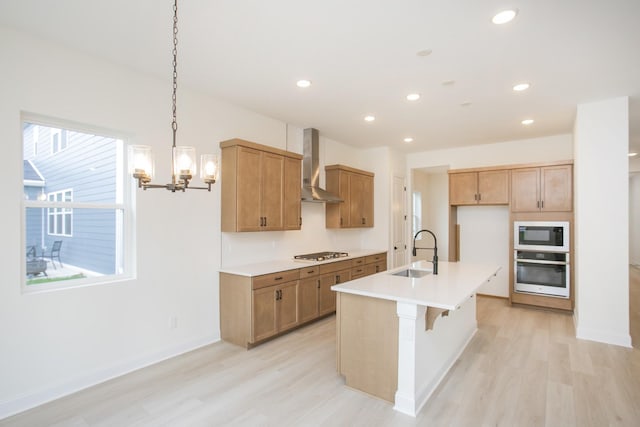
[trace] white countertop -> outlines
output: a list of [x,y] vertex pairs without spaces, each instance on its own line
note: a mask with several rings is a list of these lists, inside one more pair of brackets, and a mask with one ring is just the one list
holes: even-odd
[[494,277],[501,267],[489,264],[483,264],[459,262],[438,262],[438,275],[429,274],[420,278],[410,278],[392,275],[393,273],[409,268],[432,271],[432,263],[421,261],[398,268],[353,280],[338,285],[334,285],[331,289],[335,291],[426,306],[454,310],[476,292],[481,285]]
[[347,250],[342,252],[348,252],[350,256],[331,259],[323,261],[308,261],[294,260],[293,256],[288,260],[276,260],[242,265],[228,266],[221,267],[219,271],[225,273],[251,277],[267,274],[296,269],[309,267],[352,259],[360,257],[382,253],[386,252],[386,250],[357,250],[351,251]]

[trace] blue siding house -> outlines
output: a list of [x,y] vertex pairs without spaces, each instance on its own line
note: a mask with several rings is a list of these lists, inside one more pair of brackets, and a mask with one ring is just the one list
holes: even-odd
[[[122,149],[122,140],[29,123],[25,123],[23,128],[24,196],[27,200],[43,200],[59,202],[113,204],[122,199],[118,185],[119,155]],[[55,241],[62,240],[61,258],[62,264],[100,274],[114,274],[119,272],[117,228],[121,226],[117,210],[109,208],[102,209],[75,207],[53,207],[49,208],[27,207],[25,214],[25,242],[27,246],[36,246],[38,256],[48,255]]]

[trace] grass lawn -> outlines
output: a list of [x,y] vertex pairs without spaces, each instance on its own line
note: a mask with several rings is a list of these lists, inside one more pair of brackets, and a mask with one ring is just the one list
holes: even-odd
[[49,278],[50,277],[38,278],[28,279],[26,283],[28,285],[45,283],[61,281],[66,280],[71,280],[76,279],[83,278],[86,276],[82,273],[78,273],[70,276],[59,277],[55,277]]

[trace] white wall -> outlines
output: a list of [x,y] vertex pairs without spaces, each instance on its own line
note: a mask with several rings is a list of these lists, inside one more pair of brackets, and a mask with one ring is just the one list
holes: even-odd
[[509,297],[509,231],[510,224],[508,206],[460,206],[457,211],[458,221],[460,225],[460,262],[486,263],[502,267],[494,279],[480,286],[478,293],[503,297]]
[[447,165],[452,169],[471,168],[487,166],[530,163],[573,159],[572,134],[566,134],[540,138],[526,139],[484,145],[428,151],[413,154],[407,158],[407,167],[411,169]]
[[[379,166],[379,151],[363,152],[331,140],[324,147],[325,164],[340,163],[375,171],[376,199],[376,227],[371,230],[324,231],[324,205],[303,204],[304,225],[302,232],[250,233],[222,239],[220,231],[220,191],[217,183],[211,192],[170,193],[162,190],[136,191],[137,278],[124,282],[44,293],[21,294],[21,264],[24,247],[20,239],[22,219],[22,154],[20,113],[25,111],[114,130],[131,136],[129,143],[152,145],[156,156],[156,183],[169,180],[170,114],[170,75],[157,79],[0,27],[0,47],[4,64],[0,86],[0,138],[3,148],[2,180],[6,202],[0,205],[0,218],[5,225],[0,256],[0,418],[92,384],[219,339],[218,271],[221,259],[232,261],[249,258],[278,257],[308,250],[360,247],[387,248],[387,220],[389,159]],[[219,152],[219,142],[236,137],[300,153],[302,130],[182,88],[178,91],[178,144],[193,145],[200,152]],[[169,318],[177,317],[177,328],[171,330]]]
[[626,346],[631,344],[629,332],[629,273],[628,269],[629,253],[629,201],[628,149],[629,109],[628,98],[623,97],[604,101],[578,105],[574,131],[575,171],[575,210],[576,308],[575,312],[577,337]]
[[632,173],[629,178],[629,257],[630,263],[640,267],[640,173]]

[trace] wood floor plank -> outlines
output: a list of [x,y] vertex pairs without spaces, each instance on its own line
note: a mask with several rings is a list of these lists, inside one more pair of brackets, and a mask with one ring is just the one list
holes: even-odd
[[[503,299],[478,297],[478,332],[416,418],[395,412],[391,404],[346,387],[335,366],[335,317],[329,317],[249,350],[223,342],[214,344],[132,373],[0,421],[0,426],[22,427],[57,426],[63,427],[128,426],[346,426],[566,426],[640,426],[640,351],[576,339],[572,316],[562,313],[511,306]],[[640,274],[631,270],[630,295],[640,287]],[[631,316],[631,337],[638,337],[640,318]],[[640,309],[640,292],[629,299],[635,313]]]

